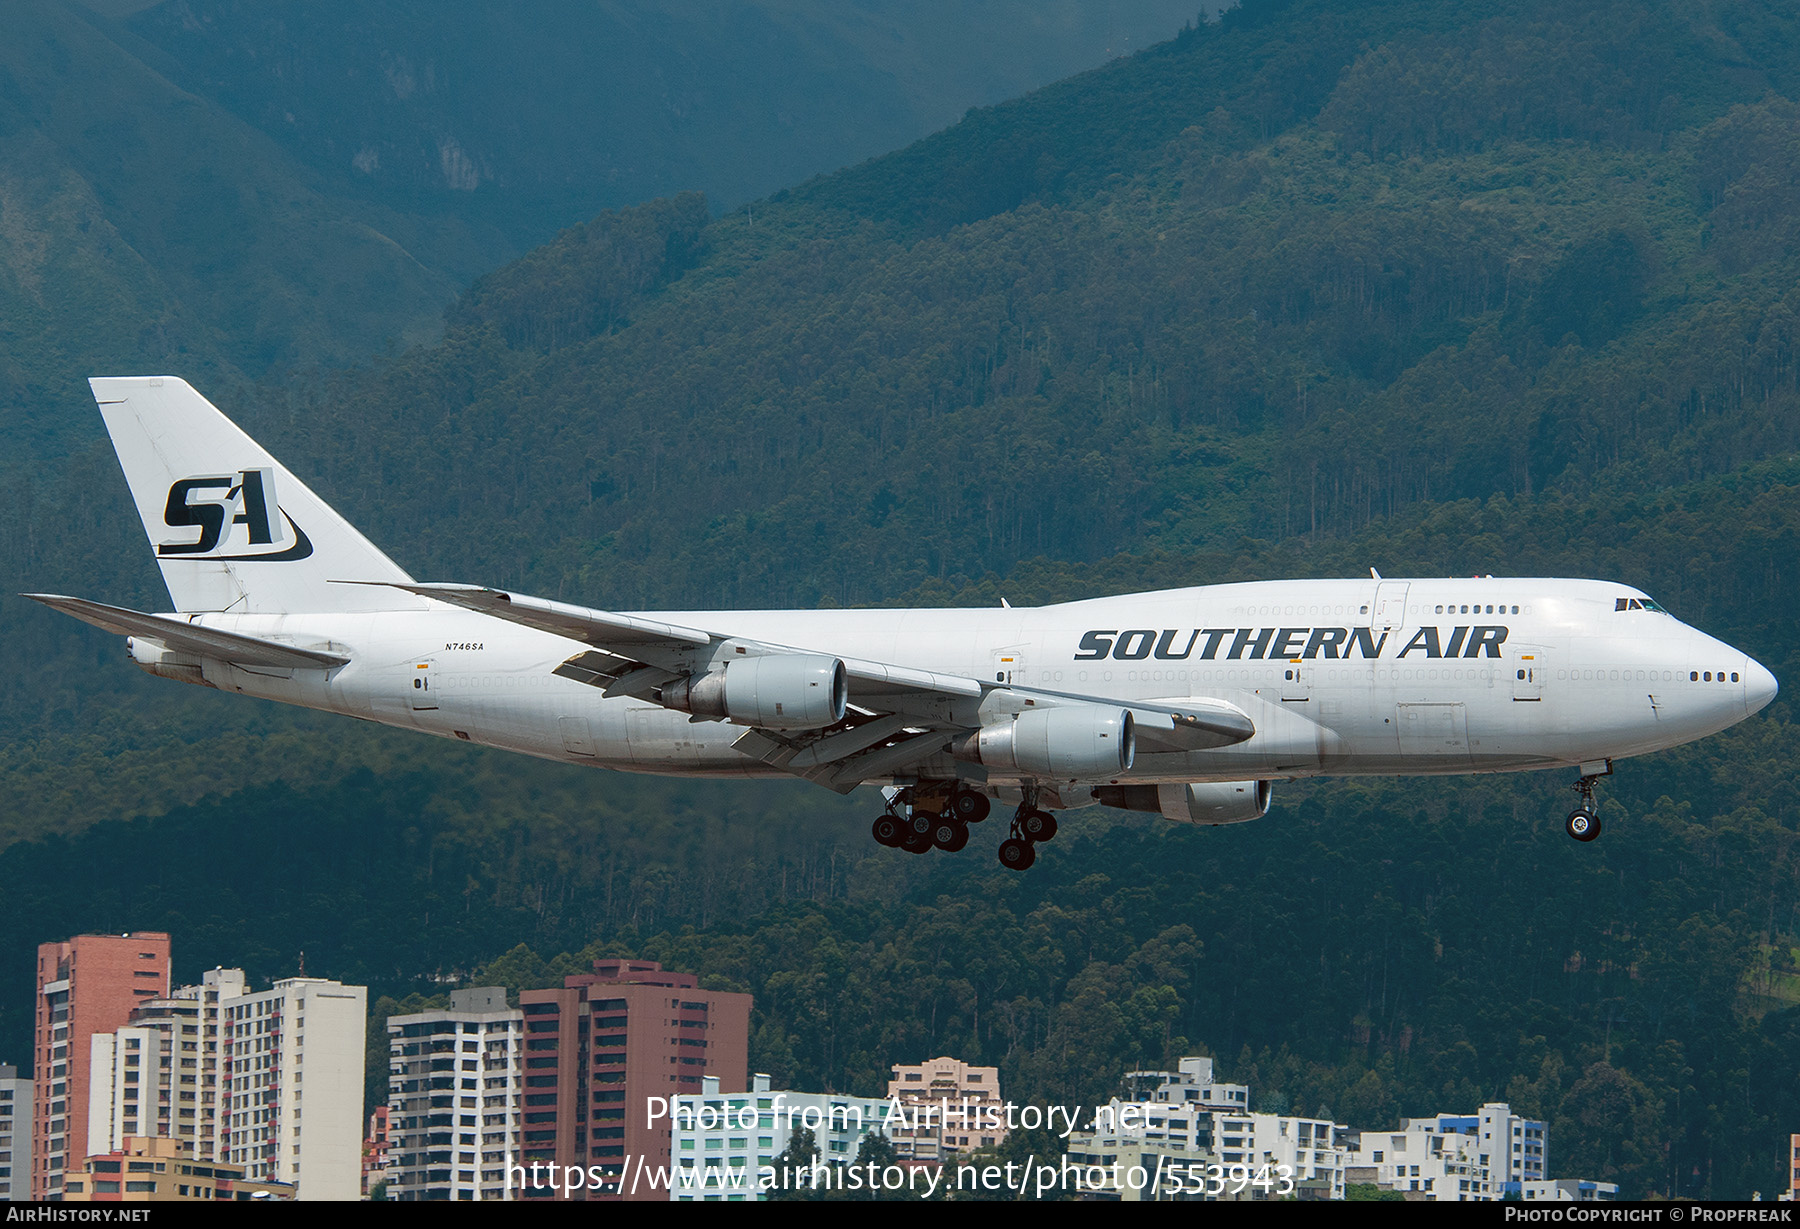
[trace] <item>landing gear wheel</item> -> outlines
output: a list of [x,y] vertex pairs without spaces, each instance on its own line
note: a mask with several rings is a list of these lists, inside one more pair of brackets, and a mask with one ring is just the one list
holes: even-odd
[[902,840],[899,847],[912,854],[925,854],[933,847],[929,835],[921,835],[909,833]]
[[931,843],[944,851],[954,853],[965,847],[969,838],[968,826],[951,817],[943,817],[932,826]]
[[998,857],[1001,865],[1009,869],[1022,871],[1032,866],[1035,861],[1035,850],[1031,842],[1015,838],[1009,838],[1001,843],[998,852]]
[[1601,836],[1602,826],[1601,821],[1597,814],[1584,808],[1579,808],[1569,814],[1565,823],[1566,830],[1571,837],[1581,842],[1590,842]]
[[940,817],[929,812],[915,809],[908,819],[904,821],[905,830],[911,834],[925,840],[929,841],[933,827],[938,822]]
[[892,848],[899,847],[906,833],[898,819],[890,814],[883,814],[874,821],[871,829],[874,840],[882,846]]
[[1058,829],[1057,821],[1050,813],[1032,809],[1020,817],[1018,825],[1021,834],[1026,840],[1036,843],[1046,842],[1054,838]]
[[990,801],[982,794],[967,790],[958,790],[951,799],[949,813],[965,824],[977,823],[985,819],[990,812]]

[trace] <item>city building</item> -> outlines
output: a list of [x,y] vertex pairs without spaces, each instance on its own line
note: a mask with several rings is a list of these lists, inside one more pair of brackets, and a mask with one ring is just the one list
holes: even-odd
[[1617,1184],[1575,1179],[1561,1179],[1506,1184],[1504,1198],[1540,1202],[1607,1202],[1619,1200],[1619,1188]]
[[1478,1140],[1480,1153],[1486,1155],[1496,1189],[1508,1184],[1545,1181],[1547,1159],[1547,1129],[1545,1123],[1515,1115],[1507,1103],[1486,1103],[1473,1115],[1439,1114],[1434,1121],[1436,1132],[1468,1135]]
[[1218,1082],[1214,1079],[1214,1061],[1211,1057],[1189,1056],[1178,1059],[1178,1071],[1133,1071],[1124,1076],[1125,1101],[1168,1103],[1196,1103],[1204,1107],[1242,1111],[1248,1110],[1248,1086]]
[[1454,1202],[1483,1201],[1499,1198],[1499,1189],[1493,1180],[1492,1155],[1475,1130],[1455,1129],[1464,1119],[1442,1116],[1430,1119],[1408,1119],[1397,1132],[1362,1131],[1354,1140],[1346,1181],[1374,1185],[1403,1194],[1409,1201]]
[[299,977],[277,981],[271,989],[220,1000],[227,1079],[220,1161],[243,1170],[246,1180],[296,1186],[299,1200],[357,1200],[360,1195],[360,1152],[365,1058],[366,988],[323,979]]
[[637,1164],[666,1173],[671,1163],[671,1131],[667,1114],[651,1122],[652,1098],[665,1106],[681,1093],[703,1093],[705,1077],[715,1077],[726,1094],[746,1091],[750,994],[700,990],[695,975],[664,970],[656,961],[596,960],[593,972],[567,977],[563,988],[521,992],[520,1002],[525,1024],[523,1142],[518,1170],[509,1180],[520,1186],[532,1162],[548,1162],[601,1175],[601,1188],[555,1189],[528,1186],[527,1198],[667,1200],[667,1191],[642,1184],[620,1191],[620,1180],[628,1155]]
[[[368,1132],[363,1142],[361,1183],[364,1197],[374,1196],[377,1186],[384,1187],[389,1178],[388,1155],[390,1140],[389,1109],[388,1105],[377,1105],[369,1115]],[[385,1188],[381,1193],[385,1199]]]
[[66,1174],[63,1198],[69,1202],[183,1203],[291,1200],[296,1196],[294,1187],[247,1180],[239,1168],[196,1164],[191,1142],[169,1138],[129,1136],[120,1148],[85,1158],[79,1173]]
[[939,1057],[917,1065],[894,1064],[887,1097],[907,1110],[905,1123],[896,1122],[889,1133],[898,1154],[902,1159],[941,1164],[973,1149],[997,1145],[1006,1135],[1006,1108],[1001,1098],[997,1067],[975,1067],[951,1057]]
[[764,1177],[772,1177],[776,1162],[800,1130],[812,1131],[821,1163],[832,1164],[854,1163],[867,1136],[881,1133],[890,1105],[887,1100],[770,1089],[770,1076],[757,1073],[748,1092],[734,1096],[722,1095],[718,1079],[704,1076],[702,1093],[677,1095],[670,1109],[674,1163],[668,1196],[671,1201],[760,1201]]
[[[1180,1098],[1158,1101],[1113,1099],[1089,1118],[1093,1129],[1072,1132],[1066,1149],[1067,1185],[1084,1198],[1125,1202],[1200,1201],[1222,1189],[1209,1180],[1216,1171],[1217,1156],[1213,1150],[1212,1112],[1188,1106]],[[1137,1077],[1172,1074],[1133,1072],[1125,1081],[1128,1088],[1159,1090],[1162,1082],[1145,1083]]]
[[65,1170],[73,1165],[77,1172],[85,1159],[89,1117],[91,1036],[126,1026],[134,1010],[145,1001],[168,996],[171,942],[167,933],[143,932],[123,935],[84,935],[38,946],[34,1018],[34,1085],[31,1196],[39,1201],[61,1199]]
[[1304,1117],[1247,1112],[1247,1087],[1215,1081],[1211,1058],[1187,1057],[1178,1061],[1178,1071],[1138,1071],[1127,1074],[1122,1084],[1133,1099],[1115,1098],[1095,1113],[1090,1130],[1073,1132],[1068,1147],[1068,1163],[1082,1168],[1083,1189],[1099,1198],[1124,1201],[1191,1200],[1343,1199],[1354,1133],[1339,1124]]
[[524,1013],[509,1006],[502,986],[453,991],[449,1008],[390,1017],[386,1026],[389,1043],[389,1102],[379,1124],[371,1120],[371,1139],[379,1129],[385,1136],[387,1195],[388,1200],[504,1200],[516,1197],[507,1177],[521,1143]]
[[0,1201],[22,1201],[30,1197],[32,1145],[33,1081],[19,1078],[16,1065],[0,1064]]

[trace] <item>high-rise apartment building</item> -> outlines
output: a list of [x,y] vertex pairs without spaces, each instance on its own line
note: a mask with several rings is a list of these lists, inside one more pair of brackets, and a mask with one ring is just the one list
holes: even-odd
[[[293,979],[265,992],[250,993],[242,969],[213,969],[197,984],[140,1002],[127,1024],[89,1038],[90,1080],[85,1156],[104,1156],[125,1149],[130,1138],[164,1138],[182,1143],[193,1161],[239,1166],[252,1180],[302,1186],[301,1198],[357,1198],[361,1189],[360,1143],[343,1147],[328,1124],[344,1119],[361,1122],[364,989],[316,979]],[[307,1013],[309,987],[314,1011]]]
[[[556,1197],[667,1200],[667,1189],[625,1179],[626,1163],[666,1173],[671,1163],[670,1118],[649,1116],[653,1097],[666,1107],[678,1093],[701,1093],[705,1076],[716,1076],[724,1093],[743,1093],[747,1079],[750,994],[700,990],[696,975],[667,971],[653,961],[599,960],[591,973],[567,977],[564,988],[523,992],[519,998],[525,1026],[522,1171],[535,1162],[580,1167],[584,1176],[580,1188],[558,1187]],[[551,1197],[552,1191],[542,1186],[526,1191],[529,1197]],[[598,1191],[585,1179],[589,1172],[602,1178]]]
[[944,1162],[969,1151],[999,1143],[1007,1134],[1005,1108],[1001,1100],[997,1067],[976,1067],[951,1057],[941,1057],[916,1065],[895,1064],[888,1088],[888,1100],[898,1099],[910,1111],[905,1125],[896,1124],[891,1134],[898,1156],[915,1161]]
[[366,988],[322,979],[299,977],[276,982],[271,989],[220,1000],[226,1080],[221,1162],[242,1167],[248,1181],[296,1184],[298,1200],[357,1200],[360,1194],[363,1082],[365,1062]]
[[85,1163],[90,1091],[90,1037],[126,1026],[134,1009],[145,1001],[168,996],[171,942],[167,933],[142,932],[122,935],[82,935],[63,942],[41,944],[38,950],[34,1031],[34,1090],[31,1194],[34,1199],[60,1199],[65,1171]]
[[32,1145],[33,1080],[19,1078],[16,1065],[0,1064],[0,1201],[18,1201],[28,1199],[30,1192]]
[[505,1200],[520,1195],[506,1180],[520,1145],[524,1012],[508,1006],[504,987],[482,987],[452,992],[450,1008],[389,1017],[389,1103],[386,1111],[388,1200]]

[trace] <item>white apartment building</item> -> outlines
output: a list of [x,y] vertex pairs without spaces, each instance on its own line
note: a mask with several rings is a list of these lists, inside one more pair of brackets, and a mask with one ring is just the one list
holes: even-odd
[[90,1076],[85,1156],[121,1151],[130,1136],[173,1138],[189,1146],[196,1161],[240,1166],[251,1181],[296,1185],[301,1199],[357,1199],[360,1194],[360,1145],[366,989],[315,978],[293,978],[252,994],[241,969],[217,969],[204,973],[202,983],[139,1004],[127,1026],[90,1036]]
[[295,1184],[299,1200],[357,1200],[360,1196],[360,1162],[367,988],[314,978],[297,977],[277,982],[270,990],[220,1000],[227,1079],[222,1162],[244,1167],[248,1180]]
[[882,1133],[891,1105],[888,1101],[831,1094],[770,1090],[771,1076],[754,1074],[749,1093],[720,1095],[718,1077],[703,1077],[703,1093],[678,1095],[670,1108],[674,1165],[669,1195],[671,1201],[761,1201],[761,1172],[772,1168],[799,1130],[812,1130],[822,1164],[854,1164],[866,1136]]
[[203,984],[178,988],[167,998],[146,1000],[133,1011],[129,1025],[90,1037],[90,1081],[86,1156],[106,1154],[123,1149],[128,1136],[154,1136],[182,1140],[191,1146],[193,1159],[207,1163],[220,1160],[226,1063],[221,1034],[221,1003],[245,993],[244,971],[216,969],[203,974]]
[[452,992],[449,1008],[389,1018],[388,1195],[389,1200],[509,1200],[514,1197],[506,1176],[521,1146],[524,1019],[522,1010],[509,1007],[503,987],[482,987]]
[[[1210,1200],[1263,1200],[1289,1195],[1305,1199],[1343,1199],[1352,1132],[1328,1121],[1290,1116],[1211,1110],[1190,1104],[1112,1101],[1097,1114],[1099,1130],[1073,1132],[1068,1147],[1070,1164],[1092,1167],[1120,1166],[1120,1175],[1139,1164],[1151,1171],[1153,1192],[1156,1157],[1164,1158],[1163,1174],[1170,1177],[1169,1162],[1196,1161],[1211,1175],[1203,1196]],[[1156,1193],[1130,1193],[1128,1182],[1109,1178],[1104,1184],[1084,1183],[1084,1187],[1125,1200],[1157,1198]],[[1192,1183],[1172,1180],[1164,1197],[1193,1198]]]
[[1368,1183],[1404,1194],[1409,1200],[1439,1202],[1487,1201],[1499,1198],[1499,1190],[1492,1178],[1491,1156],[1476,1134],[1453,1130],[1440,1130],[1440,1122],[1457,1120],[1446,1118],[1408,1120],[1398,1132],[1363,1131],[1353,1144],[1348,1177],[1349,1182]]
[[1547,1131],[1545,1123],[1516,1115],[1507,1103],[1486,1103],[1473,1115],[1440,1114],[1433,1120],[1418,1120],[1436,1123],[1435,1129],[1441,1133],[1457,1133],[1474,1137],[1480,1145],[1480,1152],[1488,1156],[1496,1195],[1508,1184],[1545,1181],[1547,1159]]
[[28,1200],[30,1195],[33,1107],[33,1081],[19,1078],[16,1065],[0,1064],[0,1201]]
[[1214,1077],[1214,1061],[1211,1057],[1189,1056],[1178,1059],[1178,1071],[1136,1071],[1126,1074],[1123,1082],[1127,1091],[1126,1100],[1163,1103],[1193,1103],[1209,1109],[1248,1111],[1248,1089],[1246,1085],[1217,1082]]

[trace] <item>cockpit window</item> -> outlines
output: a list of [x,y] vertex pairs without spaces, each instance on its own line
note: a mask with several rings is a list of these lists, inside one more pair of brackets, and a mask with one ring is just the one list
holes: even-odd
[[1668,612],[1657,603],[1647,598],[1632,598],[1620,597],[1615,599],[1615,611],[1642,610],[1667,614]]

